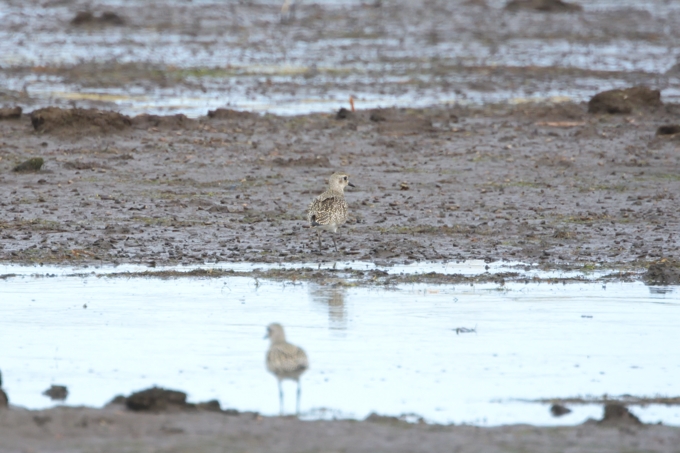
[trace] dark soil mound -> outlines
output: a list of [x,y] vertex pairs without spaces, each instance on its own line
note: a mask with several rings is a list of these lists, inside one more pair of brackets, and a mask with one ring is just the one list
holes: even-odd
[[22,112],[22,108],[18,106],[14,107],[10,107],[0,108],[0,120],[20,119]]
[[13,168],[14,172],[26,173],[31,172],[36,172],[40,170],[44,163],[43,158],[32,158],[25,161]]
[[76,26],[108,26],[106,25],[120,26],[125,25],[125,20],[117,14],[112,12],[104,12],[99,16],[95,16],[92,12],[86,11],[82,11],[77,13],[75,17],[71,21],[71,25]]
[[336,114],[336,119],[341,120],[350,119],[354,117],[354,112],[343,107],[344,108],[340,108]]
[[653,90],[643,86],[631,87],[633,88],[611,90],[602,92],[595,95],[588,103],[588,113],[628,114],[636,110],[662,107],[662,103],[659,90]]
[[643,277],[646,284],[651,285],[675,285],[680,284],[680,262],[672,260],[663,259],[651,264]]
[[178,114],[170,116],[160,116],[154,115],[142,114],[132,118],[132,123],[134,127],[144,129],[153,128],[178,130],[179,129],[192,129],[196,128],[198,124],[196,120],[191,119],[182,114]]
[[663,125],[658,128],[656,134],[658,136],[671,135],[675,135],[680,133],[680,125]]
[[528,10],[553,13],[576,12],[583,10],[582,6],[577,4],[564,2],[560,0],[511,0],[506,4],[505,9],[509,11]]
[[31,114],[31,121],[35,130],[45,133],[53,133],[64,136],[79,136],[87,134],[105,134],[122,130],[128,128],[131,124],[130,118],[117,112],[112,112],[102,111],[95,109],[82,109],[78,108],[70,109],[63,109],[56,107],[48,107],[33,111]]
[[187,410],[192,411],[198,410],[202,411],[219,412],[223,412],[227,414],[239,414],[234,409],[222,411],[219,401],[213,400],[194,404],[186,402],[186,393],[179,391],[163,389],[163,388],[154,387],[138,392],[134,393],[127,398],[121,395],[116,396],[111,402],[111,404],[125,404],[128,409],[135,411],[159,412]]
[[186,393],[178,391],[164,389],[162,388],[155,387],[131,394],[127,399],[126,397],[125,403],[127,408],[134,411],[142,411],[159,412],[171,410],[178,410],[183,409],[187,406],[186,399]]
[[52,385],[51,387],[43,392],[43,395],[50,397],[53,400],[62,400],[62,401],[66,399],[68,395],[68,390],[66,386],[58,385]]
[[258,117],[258,115],[254,113],[222,108],[217,109],[208,111],[208,117],[212,119],[225,119],[229,120],[242,119],[253,119]]
[[642,422],[623,405],[616,403],[605,404],[603,419],[597,423],[600,425],[608,426],[633,425],[642,425]]

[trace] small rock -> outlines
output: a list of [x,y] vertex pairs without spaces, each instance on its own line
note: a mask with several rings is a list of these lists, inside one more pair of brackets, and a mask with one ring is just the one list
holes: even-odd
[[58,385],[52,385],[49,389],[45,390],[42,394],[49,397],[53,400],[58,400],[62,401],[66,399],[68,395],[68,390],[66,386]]
[[12,171],[17,172],[36,172],[40,170],[44,163],[43,158],[31,158],[14,167]]
[[554,404],[550,407],[550,411],[553,416],[558,417],[559,417],[572,412],[571,409],[567,408],[567,407],[560,404]]

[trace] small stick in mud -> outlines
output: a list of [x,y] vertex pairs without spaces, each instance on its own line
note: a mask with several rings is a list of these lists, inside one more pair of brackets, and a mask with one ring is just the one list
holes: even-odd
[[[322,247],[321,238],[321,230],[326,230],[336,234],[338,227],[347,222],[348,214],[348,206],[344,196],[344,189],[346,186],[355,187],[349,180],[349,175],[345,173],[334,173],[329,179],[329,188],[324,192],[312,201],[308,209],[308,221],[311,227],[321,227],[317,229],[319,248],[320,252]],[[331,236],[336,252],[338,252],[337,246],[334,236]]]
[[296,405],[296,414],[300,413],[300,404],[301,388],[299,379],[302,373],[308,369],[309,365],[306,353],[300,348],[286,341],[284,330],[280,324],[276,323],[272,323],[267,328],[267,333],[265,338],[269,338],[271,343],[266,358],[267,369],[277,377],[278,381],[280,404],[280,414],[283,415],[283,399],[282,380],[288,379],[296,381],[298,385]]

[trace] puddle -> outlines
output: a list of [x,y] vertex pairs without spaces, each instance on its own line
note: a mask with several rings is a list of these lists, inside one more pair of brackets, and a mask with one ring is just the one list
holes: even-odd
[[[2,274],[10,268],[17,276],[1,280],[0,327],[0,367],[12,404],[40,409],[54,405],[40,393],[53,383],[69,386],[68,405],[102,406],[114,396],[157,385],[187,391],[192,402],[218,398],[224,407],[278,414],[277,380],[265,371],[264,356],[268,343],[263,337],[266,324],[276,321],[286,326],[289,340],[307,349],[312,368],[302,378],[302,412],[306,419],[341,417],[363,418],[372,412],[388,415],[416,414],[431,422],[488,425],[527,423],[538,425],[574,424],[601,416],[601,406],[569,406],[574,412],[561,418],[552,418],[548,405],[522,402],[542,398],[600,395],[673,396],[680,394],[680,353],[668,346],[679,343],[680,291],[672,286],[659,292],[640,283],[507,284],[459,285],[400,285],[389,289],[278,282],[242,277],[203,279],[108,278],[104,276],[65,276],[83,270],[62,268],[59,277],[35,279],[36,267],[3,266]],[[643,421],[680,425],[680,406],[631,407]],[[285,383],[286,411],[294,411],[295,384]],[[456,334],[459,326],[476,331]]]

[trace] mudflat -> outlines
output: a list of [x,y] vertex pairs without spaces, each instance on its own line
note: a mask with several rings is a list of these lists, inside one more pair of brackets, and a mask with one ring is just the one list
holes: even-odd
[[[3,145],[0,151],[1,261],[30,263],[148,263],[167,264],[230,261],[267,262],[299,262],[361,260],[385,264],[429,260],[508,260],[541,264],[547,267],[599,265],[645,267],[649,262],[677,257],[679,248],[677,198],[680,189],[680,134],[657,135],[658,128],[677,121],[680,107],[672,105],[638,109],[627,115],[590,114],[584,104],[378,109],[345,114],[316,114],[288,117],[221,110],[197,119],[175,116],[128,116],[87,109],[45,109],[11,120],[0,121]],[[335,171],[346,171],[357,186],[346,191],[351,217],[338,233],[338,254],[327,236],[321,251],[305,221],[307,204],[327,187],[327,178]],[[15,166],[37,156],[45,161],[38,171],[11,171]]]

